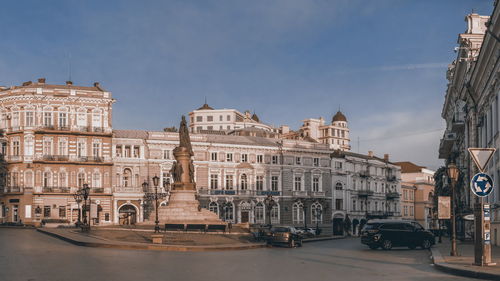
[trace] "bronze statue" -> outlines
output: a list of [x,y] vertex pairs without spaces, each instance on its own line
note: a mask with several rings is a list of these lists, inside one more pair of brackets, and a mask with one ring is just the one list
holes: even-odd
[[182,119],[180,124],[179,133],[180,143],[179,147],[183,147],[186,148],[189,152],[191,156],[194,156],[190,140],[189,133],[186,122],[185,116],[182,116]]
[[195,171],[194,164],[193,165],[193,160],[190,160],[189,172],[190,178],[190,182],[193,183],[195,182],[195,174],[194,176]]
[[178,183],[182,181],[181,176],[182,178],[183,169],[181,164],[177,161],[176,160],[173,164],[172,168],[170,169],[170,173],[172,176],[174,180],[174,183]]

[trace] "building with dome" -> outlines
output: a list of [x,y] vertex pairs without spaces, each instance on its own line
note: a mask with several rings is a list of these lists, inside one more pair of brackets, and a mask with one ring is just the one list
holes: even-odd
[[347,119],[345,115],[339,110],[332,118],[331,124],[325,124],[325,120],[321,117],[318,119],[311,118],[303,120],[303,125],[300,129],[304,137],[309,137],[321,143],[328,144],[329,148],[336,150],[348,151],[351,149],[350,142],[349,129],[347,125]]

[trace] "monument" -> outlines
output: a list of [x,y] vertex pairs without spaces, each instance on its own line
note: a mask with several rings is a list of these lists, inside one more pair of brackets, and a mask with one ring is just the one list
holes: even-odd
[[218,218],[217,214],[206,209],[200,207],[198,200],[196,198],[196,185],[194,177],[194,167],[192,158],[194,155],[191,145],[188,128],[186,123],[185,116],[182,116],[179,131],[179,135],[180,141],[179,146],[174,149],[173,153],[175,160],[170,172],[174,181],[171,188],[168,206],[162,206],[158,208],[159,219],[160,223],[171,224],[227,224]]

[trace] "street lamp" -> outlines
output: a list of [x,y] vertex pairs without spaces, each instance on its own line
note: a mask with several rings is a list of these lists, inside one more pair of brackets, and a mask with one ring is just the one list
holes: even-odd
[[80,203],[82,202],[82,198],[83,196],[81,190],[77,190],[77,191],[73,196],[77,204],[78,208],[78,214],[76,226],[79,227],[80,227],[81,223],[80,216]]
[[317,205],[315,210],[316,218],[316,235],[319,235],[319,222],[321,218],[322,214],[322,210],[320,206],[318,205]]
[[[84,202],[83,220],[82,231],[88,231],[90,230],[90,188],[87,183],[82,185],[84,186],[80,189],[79,193],[80,192],[83,198]],[[89,204],[87,209],[87,199],[89,200]],[[87,214],[87,210],[89,213],[89,214]]]
[[148,191],[149,184],[145,181],[142,185],[144,191],[146,192],[145,197],[150,201],[155,201],[155,225],[154,232],[159,234],[160,230],[159,222],[158,209],[158,199],[160,199],[165,198],[167,194],[165,193],[158,193],[159,177],[155,175],[152,179],[153,181],[154,189],[154,193],[148,192],[145,191]]
[[306,217],[307,211],[307,207],[304,203],[303,205],[303,209],[304,219],[304,230],[307,230],[307,221]]
[[451,221],[452,225],[451,242],[451,250],[450,255],[453,256],[457,256],[456,233],[456,229],[455,206],[455,187],[458,177],[459,171],[457,167],[454,163],[450,163],[447,167],[447,174],[451,181]]
[[264,201],[264,202],[266,206],[266,210],[268,222],[268,226],[271,227],[272,227],[271,215],[271,211],[275,203],[274,199],[273,199],[272,195],[269,194]]

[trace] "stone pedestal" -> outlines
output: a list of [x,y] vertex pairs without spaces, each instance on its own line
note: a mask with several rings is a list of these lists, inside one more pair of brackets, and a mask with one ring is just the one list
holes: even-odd
[[158,209],[160,224],[227,224],[218,218],[218,215],[206,209],[199,207],[199,203],[195,196],[197,191],[191,190],[174,190],[170,192],[169,206],[163,206]]
[[154,235],[151,235],[153,245],[154,244],[163,244],[163,235],[161,234],[153,234]]

